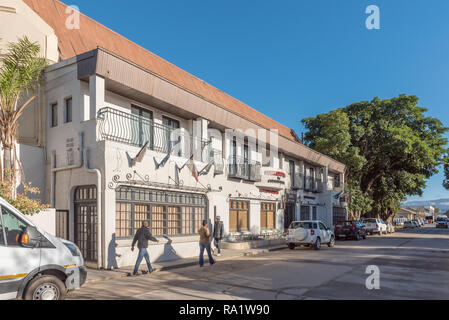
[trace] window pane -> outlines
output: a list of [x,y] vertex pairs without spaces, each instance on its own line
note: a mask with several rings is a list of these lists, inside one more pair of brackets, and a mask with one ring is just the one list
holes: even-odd
[[230,210],[229,215],[229,227],[230,231],[236,231],[237,229],[237,211],[235,210]]
[[58,116],[57,109],[57,104],[52,104],[51,107],[51,127],[56,127],[57,125]]
[[164,233],[164,206],[152,206],[151,209],[151,214],[152,234],[155,235],[163,235]]
[[246,211],[240,211],[238,214],[238,229],[241,230],[248,230],[248,212]]
[[181,233],[180,232],[180,220],[179,222],[180,216],[179,211],[179,207],[168,207],[167,210],[167,234],[172,235]]
[[72,98],[67,98],[65,102],[65,122],[72,122]]
[[138,204],[134,205],[134,232],[135,232],[142,226],[142,222],[145,220],[149,220],[149,207],[146,205],[136,205]]
[[6,233],[7,243],[8,246],[20,246],[19,240],[19,236],[26,230],[27,225],[7,209],[4,207],[2,207],[3,220],[5,233]]
[[263,229],[267,228],[267,212],[263,211],[261,211],[261,216],[260,227]]
[[123,237],[127,237],[132,236],[131,221],[131,204],[125,203],[116,203],[116,237],[118,238]]
[[274,216],[274,211],[270,211],[268,212],[267,213],[267,228],[270,229],[274,229],[275,227],[275,223],[274,219],[275,215]]
[[0,245],[4,245],[5,244],[4,240],[3,227],[1,220],[0,218]]

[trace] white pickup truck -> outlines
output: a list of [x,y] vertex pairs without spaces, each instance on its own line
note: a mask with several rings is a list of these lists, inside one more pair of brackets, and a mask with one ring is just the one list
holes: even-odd
[[289,248],[293,249],[297,246],[303,245],[312,247],[317,250],[321,249],[321,244],[326,244],[330,247],[333,247],[335,244],[335,236],[332,230],[327,227],[324,223],[318,220],[312,220],[308,221],[292,221],[287,231],[286,242]]
[[387,227],[386,223],[383,220],[375,218],[367,218],[363,220],[363,222],[366,227],[367,233],[370,234],[378,233],[379,235],[386,234],[387,232]]
[[76,289],[83,285],[87,277],[87,273],[81,253],[75,244],[69,241],[58,238],[49,234],[35,225],[23,214],[0,197],[0,300],[11,299],[40,300],[61,300],[65,298],[67,291]]

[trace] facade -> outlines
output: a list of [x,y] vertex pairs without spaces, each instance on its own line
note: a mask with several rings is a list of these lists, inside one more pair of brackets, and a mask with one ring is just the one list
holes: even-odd
[[[62,15],[66,12],[67,6],[55,0],[8,0],[10,8],[0,14],[17,15],[17,19],[35,19],[48,27],[45,32],[57,37],[59,55],[45,71],[40,97],[20,125],[28,129],[21,132],[20,149],[26,178],[41,188],[43,199],[56,209],[57,218],[56,225],[57,233],[77,243],[85,259],[103,268],[115,268],[134,264],[136,254],[130,250],[133,233],[145,219],[149,219],[152,232],[161,242],[150,246],[149,251],[154,261],[195,256],[198,252],[198,228],[203,219],[212,220],[219,215],[224,223],[226,239],[230,241],[258,236],[269,236],[282,233],[292,220],[320,219],[331,227],[334,220],[347,217],[345,203],[340,202],[344,184],[344,165],[301,144],[291,130],[84,16],[80,16],[80,29],[67,32]],[[37,170],[31,159],[38,159],[45,170]],[[30,122],[36,123],[33,128],[27,128]]]
[[436,218],[435,213],[435,208],[432,206],[408,206],[401,208],[401,209],[396,216],[402,218],[407,218],[408,220],[419,219],[424,219],[429,216],[432,216],[434,220]]

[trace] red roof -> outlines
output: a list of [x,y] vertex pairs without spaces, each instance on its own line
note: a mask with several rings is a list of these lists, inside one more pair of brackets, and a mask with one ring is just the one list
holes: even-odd
[[130,61],[207,99],[268,129],[278,129],[279,134],[291,140],[296,141],[290,129],[229,95],[156,55],[83,14],[80,15],[80,29],[70,30],[66,28],[65,23],[68,16],[66,12],[67,5],[57,0],[23,0],[26,4],[36,12],[47,24],[53,28],[58,38],[58,43],[61,59],[67,59],[91,50],[102,47]]

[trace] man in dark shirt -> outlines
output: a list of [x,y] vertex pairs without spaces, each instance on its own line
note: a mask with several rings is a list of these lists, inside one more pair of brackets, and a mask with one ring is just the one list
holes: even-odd
[[156,242],[160,241],[153,237],[149,229],[149,221],[145,219],[142,223],[142,227],[138,229],[134,237],[132,244],[131,250],[134,251],[134,247],[137,241],[137,246],[139,250],[138,258],[137,259],[134,270],[133,275],[137,275],[140,264],[143,258],[145,258],[150,273],[154,271],[151,265],[149,255],[147,251],[148,245],[148,240]]
[[223,223],[224,222],[220,221],[220,216],[217,216],[215,220],[214,227],[213,236],[214,240],[214,244],[218,251],[216,256],[220,256],[221,254],[221,249],[220,244],[224,234],[224,228]]

